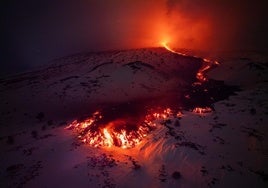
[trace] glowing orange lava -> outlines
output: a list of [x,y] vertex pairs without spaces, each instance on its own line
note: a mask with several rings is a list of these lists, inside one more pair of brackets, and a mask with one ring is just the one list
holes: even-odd
[[[154,129],[156,128],[156,120],[163,120],[168,118],[173,115],[172,110],[168,108],[160,112],[154,112],[146,115],[144,121],[138,125],[131,129],[128,121],[123,119],[121,120],[115,120],[108,123],[104,125],[100,123],[101,119],[105,117],[98,111],[92,114],[92,116],[80,122],[75,119],[71,124],[66,127],[66,129],[70,129],[78,133],[78,138],[81,142],[86,143],[94,147],[110,147],[115,146],[120,147],[124,149],[127,148],[131,148],[139,144],[142,140],[145,137]],[[183,113],[178,112],[176,117],[181,117]]]
[[193,112],[199,114],[209,113],[213,111],[210,107],[197,107],[193,109]]
[[[201,58],[203,60],[204,64],[199,70],[196,75],[196,79],[197,77],[198,81],[203,82],[208,80],[205,75],[206,72],[211,68],[213,67],[211,66],[219,65],[219,62],[210,60],[206,58]],[[163,41],[165,42],[161,42],[161,44],[164,48],[173,53],[183,56],[187,56],[189,55],[179,52],[178,52],[174,50],[168,46],[167,42]],[[194,57],[199,58],[201,57],[196,56],[192,56]]]
[[167,44],[167,42],[161,42],[161,45],[169,51],[176,54],[184,56],[186,56],[188,55],[180,52],[178,52],[170,48]]

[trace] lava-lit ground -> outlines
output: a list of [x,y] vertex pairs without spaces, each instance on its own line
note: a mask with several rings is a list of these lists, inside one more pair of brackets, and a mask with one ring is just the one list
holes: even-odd
[[[189,85],[186,85],[182,88],[176,88],[180,86],[174,85],[173,91],[163,93],[158,97],[150,97],[133,100],[129,100],[125,103],[109,104],[104,105],[100,111],[100,109],[84,119],[74,121],[66,128],[71,129],[75,129],[78,135],[80,141],[94,147],[111,147],[112,145],[124,148],[132,148],[139,144],[142,140],[145,137],[156,128],[155,120],[160,119],[167,119],[169,115],[173,115],[174,118],[178,118],[175,114],[181,114],[181,110],[189,110],[201,114],[213,111],[212,104],[216,102],[227,98],[234,93],[234,91],[239,89],[233,86],[226,86],[223,81],[219,81],[208,79],[205,74],[208,71],[220,63],[196,57],[196,59],[201,59],[203,62],[197,70],[195,74],[195,79],[191,78],[187,81]],[[187,55],[171,50],[165,43],[164,46],[168,51],[177,55],[187,57]],[[132,68],[136,71],[140,69],[137,65],[130,63]],[[141,62],[141,64],[151,68],[155,67]]]
[[185,88],[181,95],[176,95],[176,93],[167,93],[166,95],[157,98],[139,99],[122,103],[110,104],[106,104],[91,115],[89,115],[74,121],[66,129],[75,129],[81,142],[88,144],[94,147],[100,147],[104,146],[109,147],[113,145],[124,148],[129,148],[134,147],[141,142],[144,137],[154,130],[156,126],[154,121],[158,119],[167,120],[171,114],[175,118],[179,118],[183,110],[192,111],[196,113],[203,114],[213,111],[213,103],[227,98],[231,95],[235,95],[234,91],[238,91],[237,87],[224,85],[224,83],[220,81],[211,80],[207,80],[203,82],[196,82]]
[[162,48],[143,49],[97,53],[80,54],[60,59],[52,65],[44,69],[19,75],[1,80],[0,95],[1,99],[0,138],[1,153],[0,174],[0,187],[170,187],[264,187],[267,182],[267,115],[268,111],[267,96],[267,60],[256,60],[238,56],[222,58],[219,66],[207,69],[207,65],[213,62],[168,51]]

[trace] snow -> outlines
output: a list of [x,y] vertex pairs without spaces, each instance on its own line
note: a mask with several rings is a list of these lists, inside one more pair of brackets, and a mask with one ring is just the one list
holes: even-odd
[[[214,59],[220,59],[221,65],[207,73],[210,79],[222,80],[227,84],[239,86],[241,90],[234,95],[222,100],[213,103],[214,112],[203,114],[197,114],[182,108],[183,115],[181,119],[170,117],[170,121],[158,120],[157,129],[150,134],[136,147],[129,149],[122,149],[114,146],[110,148],[93,148],[77,142],[75,133],[64,128],[75,119],[85,115],[89,115],[97,109],[111,105],[116,107],[118,103],[127,103],[126,109],[135,106],[170,105],[165,101],[172,98],[171,104],[181,99],[184,90],[194,81],[196,72],[202,64],[202,60],[197,58],[180,56],[169,52],[161,48],[141,49],[98,53],[80,54],[59,59],[49,66],[35,71],[3,79],[0,82],[1,113],[0,117],[0,144],[1,148],[0,159],[0,187],[7,187],[185,187],[266,187],[268,179],[267,149],[268,145],[266,134],[268,122],[267,81],[267,57],[257,53],[239,53],[225,54]],[[177,179],[171,175],[175,172],[179,172],[182,176]],[[175,121],[179,121],[180,126],[175,126]]]

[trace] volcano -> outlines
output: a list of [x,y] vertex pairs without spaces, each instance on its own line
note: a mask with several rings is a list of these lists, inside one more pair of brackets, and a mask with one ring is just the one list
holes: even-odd
[[[266,158],[267,142],[265,135],[267,131],[267,113],[266,90],[267,64],[250,58],[229,56],[221,57],[221,64],[194,56],[189,56],[167,48],[145,48],[139,49],[77,54],[57,59],[50,65],[34,71],[4,78],[0,80],[1,113],[0,142],[2,150],[0,167],[1,187],[60,187],[137,187],[217,187],[233,186],[234,181],[240,186],[264,186],[267,181],[267,162]],[[251,75],[250,80],[241,75]]]

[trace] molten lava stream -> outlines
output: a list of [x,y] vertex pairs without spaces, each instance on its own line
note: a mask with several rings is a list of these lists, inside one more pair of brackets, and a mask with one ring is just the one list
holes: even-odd
[[[192,56],[196,58],[201,58],[205,64],[203,64],[203,65],[199,70],[196,75],[196,77],[200,83],[201,82],[207,81],[207,79],[205,75],[206,72],[214,66],[219,65],[219,62],[210,60],[206,58],[202,58],[197,56]],[[167,45],[167,42],[162,42],[161,44],[164,48],[173,53],[183,56],[190,56],[184,53],[178,52],[174,50]]]

